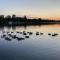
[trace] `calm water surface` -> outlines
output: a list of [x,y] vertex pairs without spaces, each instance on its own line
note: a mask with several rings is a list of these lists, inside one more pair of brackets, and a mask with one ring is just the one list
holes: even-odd
[[[60,25],[42,25],[40,26],[34,26],[20,27],[19,26],[15,27],[0,27],[0,60],[60,60]],[[29,38],[27,38],[24,40],[18,41],[17,39],[13,39],[10,41],[8,41],[3,38],[1,38],[2,32],[2,31],[6,31],[7,33],[7,31],[11,32],[11,31],[15,32],[19,31],[20,32],[24,31],[29,32],[33,32],[33,35],[29,35]],[[48,35],[48,33],[54,34],[52,33],[58,33],[58,35],[54,37]],[[41,32],[45,34],[41,35],[36,36],[36,32]],[[19,36],[21,35],[14,33]]]

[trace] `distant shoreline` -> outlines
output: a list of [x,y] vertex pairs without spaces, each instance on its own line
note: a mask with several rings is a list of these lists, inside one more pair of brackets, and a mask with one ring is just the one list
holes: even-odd
[[37,18],[39,19],[32,18],[34,19],[27,19],[27,17],[26,16],[22,17],[16,17],[16,15],[11,15],[13,16],[7,15],[9,16],[4,17],[4,15],[0,15],[0,26],[19,26],[32,25],[41,25],[54,24],[60,24],[60,20],[52,20]]
[[46,22],[48,23],[44,22],[39,24],[37,22],[36,24],[34,23],[35,24],[26,23],[14,24],[16,23],[4,25],[0,25],[1,26],[34,26],[39,25],[37,26],[44,25],[49,25],[60,24],[60,22],[56,23],[58,22]]

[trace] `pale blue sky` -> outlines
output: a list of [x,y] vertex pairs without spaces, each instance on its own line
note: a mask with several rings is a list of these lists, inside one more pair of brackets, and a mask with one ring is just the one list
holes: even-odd
[[37,17],[48,18],[54,17],[55,18],[59,18],[60,16],[60,0],[0,0],[0,14],[9,15],[7,14],[13,15],[11,14],[16,14],[18,16],[25,15],[33,17]]

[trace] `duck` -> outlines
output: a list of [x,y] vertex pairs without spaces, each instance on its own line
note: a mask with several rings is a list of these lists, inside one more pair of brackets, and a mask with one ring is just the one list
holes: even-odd
[[19,33],[21,32],[16,32]]
[[39,32],[36,32],[36,35],[39,35]]
[[11,34],[7,34],[11,37],[13,35]]
[[57,36],[59,34],[55,33],[53,34],[51,35],[53,36]]
[[43,35],[43,33],[40,33],[40,35]]
[[10,32],[13,33],[15,32]]
[[9,37],[5,37],[5,40],[11,41],[11,39]]
[[17,40],[24,40],[24,38],[22,37],[17,37]]
[[48,33],[48,35],[51,35],[51,33]]
[[19,33],[22,34],[22,32]]
[[23,30],[23,35],[27,35],[28,34],[24,31]]
[[58,35],[56,32],[55,35]]
[[6,34],[4,34],[0,37],[2,38],[6,37]]
[[14,39],[18,37],[15,35],[10,36]]
[[34,33],[30,32],[29,31],[29,35],[32,35]]
[[29,38],[29,36],[25,36],[25,38]]
[[52,34],[52,36],[57,36],[54,34]]

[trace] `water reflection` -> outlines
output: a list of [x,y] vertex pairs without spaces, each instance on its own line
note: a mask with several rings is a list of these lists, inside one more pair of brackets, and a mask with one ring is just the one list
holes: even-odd
[[[60,25],[43,25],[39,26],[26,26],[24,29],[24,26],[9,27],[0,27],[0,38],[1,36],[0,41],[0,60],[60,60]],[[7,42],[8,40],[8,44]]]

